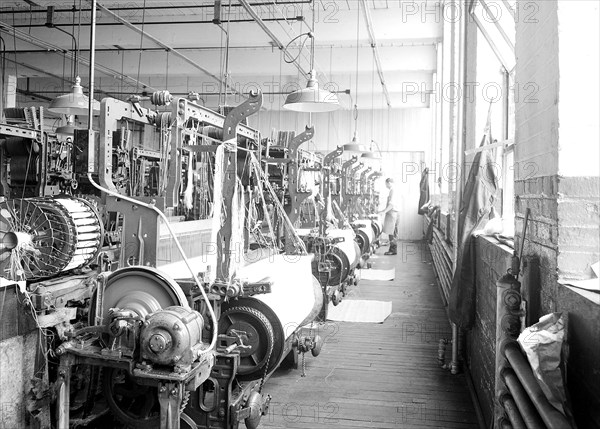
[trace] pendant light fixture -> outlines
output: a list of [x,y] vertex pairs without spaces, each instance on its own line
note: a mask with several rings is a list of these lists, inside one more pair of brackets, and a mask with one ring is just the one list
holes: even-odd
[[[48,108],[50,112],[68,115],[77,115],[84,116],[88,115],[89,100],[87,96],[83,94],[83,89],[80,84],[81,80],[79,76],[77,76],[71,92],[66,94],[61,95],[52,100]],[[100,103],[94,100],[94,113],[100,112]]]
[[56,128],[55,133],[56,131],[56,134],[64,135],[68,137],[73,137],[74,135],[74,131],[79,128],[75,127],[74,122],[74,115],[66,115],[66,118],[67,124]]
[[[46,27],[50,28],[54,28],[70,36],[73,40],[73,57],[74,61],[71,78],[76,77],[70,93],[61,95],[52,100],[48,108],[50,112],[67,115],[75,115],[84,116],[88,115],[88,107],[89,102],[88,97],[83,94],[83,89],[81,85],[81,79],[78,75],[78,46],[76,38],[71,34],[54,25],[53,18],[54,7],[50,6],[47,9],[47,18]],[[100,109],[100,103],[94,100],[94,113],[99,113]]]
[[359,143],[358,138],[358,63],[358,57],[360,46],[360,1],[356,8],[356,74],[354,78],[354,108],[352,112],[352,115],[354,119],[354,135],[351,142],[344,145],[344,152],[366,152],[367,150],[366,146]]
[[325,112],[330,112],[340,108],[339,100],[336,94],[327,90],[320,89],[314,64],[314,52],[315,6],[315,0],[313,0],[313,14],[312,31],[300,35],[290,41],[284,51],[286,50],[292,42],[303,36],[307,36],[311,41],[311,51],[309,76],[306,88],[292,92],[287,96],[283,107],[288,110],[300,112],[320,113]]
[[355,86],[355,103],[353,108],[354,130],[354,134],[351,142],[343,145],[344,152],[366,152],[367,148],[363,145],[359,143],[357,131],[358,108],[357,104],[358,96],[358,84],[359,62],[359,51],[360,21],[360,1],[357,5],[357,35],[356,44],[357,42],[356,51],[356,63]]
[[[374,54],[373,52],[372,74],[371,78],[372,82],[371,91],[372,99],[371,122],[371,135],[372,137],[370,146],[368,152],[362,154],[361,158],[366,159],[377,160],[381,160],[381,152],[378,146],[373,137],[374,137],[374,79],[375,61]],[[377,152],[375,152],[373,147],[374,143],[377,147]]]

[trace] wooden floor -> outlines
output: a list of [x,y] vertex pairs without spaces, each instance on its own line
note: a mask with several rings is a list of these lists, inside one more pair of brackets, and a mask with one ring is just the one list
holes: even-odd
[[449,371],[440,368],[437,359],[439,338],[450,338],[450,329],[433,271],[428,250],[422,250],[420,243],[402,243],[397,256],[383,256],[386,248],[380,248],[372,261],[374,269],[396,267],[396,280],[386,282],[361,280],[346,299],[360,299],[393,301],[392,313],[383,324],[332,322],[319,326],[320,335],[326,340],[319,358],[306,355],[306,377],[301,377],[302,370],[279,370],[265,383],[264,392],[273,395],[269,414],[263,417],[260,428],[301,428],[305,429],[332,428],[350,429],[357,428],[445,428],[478,428],[476,416],[464,375],[452,376]]

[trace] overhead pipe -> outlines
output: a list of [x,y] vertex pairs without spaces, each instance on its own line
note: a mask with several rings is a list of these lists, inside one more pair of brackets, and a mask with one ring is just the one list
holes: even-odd
[[530,366],[525,358],[516,342],[509,342],[503,348],[503,352],[528,396],[531,400],[548,429],[562,429],[572,427],[565,416],[552,406],[541,389],[533,374]]
[[[192,93],[201,96],[217,96],[220,94],[217,92],[198,92],[191,90],[187,92],[168,92],[174,96],[186,96]],[[107,91],[95,90],[99,92],[105,93],[112,96],[122,96],[131,95],[131,92],[120,91],[112,92]],[[35,94],[63,94],[65,91],[55,90],[46,90],[42,91],[35,91]],[[288,95],[290,92],[278,91],[260,91],[264,95]],[[351,94],[349,89],[344,90],[335,90],[330,92],[338,94]],[[143,92],[149,93],[149,91],[145,91]]]
[[[195,25],[200,24],[213,24],[212,20],[180,20],[176,21],[157,21],[135,22],[129,22],[133,25],[142,25],[146,26],[151,25],[172,25],[191,24]],[[285,21],[289,20],[298,21],[302,21],[305,19],[301,16],[294,16],[296,17],[282,18],[266,18],[262,20],[267,22],[271,21]],[[18,24],[13,26],[16,28],[27,28],[46,27],[46,24]],[[240,19],[236,20],[230,20],[231,23],[246,23],[256,21],[253,19]],[[113,26],[120,25],[119,23],[111,22],[101,22],[96,24],[96,26]],[[65,27],[71,27],[73,23],[66,23],[62,24],[54,24],[54,28]],[[89,26],[89,23],[82,23],[81,27]]]
[[93,121],[94,86],[95,76],[95,37],[96,33],[95,28],[97,12],[96,4],[96,0],[91,0],[92,3],[91,8],[91,26],[90,37],[89,82],[89,92],[88,101],[89,99],[88,114],[88,143],[91,148],[92,144],[94,140]]
[[[124,47],[116,45],[112,48],[96,48],[96,52],[115,52],[115,48],[120,51],[164,52],[164,48],[158,47],[128,47]],[[408,43],[400,42],[381,43],[377,46],[391,48],[411,46],[434,46],[440,41],[436,40],[435,41],[421,42],[417,43],[413,42]],[[181,46],[172,48],[181,51],[214,51],[223,49],[219,46]],[[230,47],[230,50],[252,50],[273,49],[273,44],[259,45],[236,46]],[[333,44],[315,44],[315,49],[329,49],[333,48],[348,49],[356,49],[355,45]],[[32,49],[19,50],[20,53],[37,53],[46,52],[46,50]],[[88,52],[89,48],[79,48],[79,52]],[[360,44],[360,47],[370,47],[370,43]]]
[[[203,5],[190,5],[156,6],[136,7],[132,6],[128,7],[114,7],[110,10],[117,11],[126,11],[149,10],[165,10],[188,9],[213,9],[215,5],[209,4]],[[279,1],[275,3],[271,2],[261,2],[251,4],[254,6],[265,6],[299,4],[308,4],[312,3],[312,0],[303,0],[299,1],[285,1],[283,2]],[[38,10],[33,9],[21,10],[0,11],[0,15],[7,14],[13,15],[18,14],[27,14],[27,15],[40,13],[41,14],[46,14],[46,8]],[[73,12],[74,8],[64,8],[62,9],[55,9],[54,12]],[[81,12],[90,12],[92,9],[81,9]],[[241,4],[232,4],[231,7],[241,7]]]
[[98,3],[98,8],[110,15],[127,27],[155,43],[174,55],[211,77],[221,84],[225,84],[226,88],[232,91],[232,93],[242,95],[236,89],[225,82],[219,77],[209,71],[182,53],[166,44],[133,24],[127,20],[121,17],[106,7]]
[[378,74],[380,81],[386,100],[388,108],[392,108],[390,97],[387,86],[385,80],[378,47],[374,32],[371,14],[368,6],[366,0],[361,0],[362,7],[365,20],[369,36],[375,59]]
[[[545,429],[545,426],[535,407],[512,369],[506,368],[500,372],[501,377],[513,398],[523,420],[528,429]],[[501,399],[500,403],[503,403]]]
[[[88,59],[77,56],[72,52],[63,48],[30,35],[27,33],[15,28],[9,24],[0,21],[0,31],[12,35],[20,40],[30,43],[41,48],[46,49],[46,52],[59,52],[67,56],[71,60],[87,66],[91,64]],[[95,69],[110,77],[116,78],[115,77],[120,76],[121,80],[126,80],[131,82],[137,86],[142,86],[154,91],[154,88],[130,76],[121,73],[104,66],[96,64]]]

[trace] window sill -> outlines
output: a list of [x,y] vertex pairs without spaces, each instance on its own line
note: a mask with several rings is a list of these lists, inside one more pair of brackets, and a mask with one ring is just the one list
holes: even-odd
[[600,277],[595,279],[585,280],[581,281],[573,280],[559,280],[559,284],[565,287],[578,294],[597,305],[600,306],[600,293],[587,289],[592,289],[600,291]]

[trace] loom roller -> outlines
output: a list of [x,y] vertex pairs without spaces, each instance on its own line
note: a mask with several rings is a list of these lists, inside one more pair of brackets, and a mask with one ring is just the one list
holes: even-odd
[[[271,283],[271,293],[249,297],[242,297],[223,303],[219,327],[219,333],[234,332],[246,332],[243,342],[250,347],[241,351],[241,361],[238,378],[243,381],[247,381],[260,378],[264,373],[267,365],[267,373],[273,371],[285,357],[290,349],[285,346],[298,329],[315,319],[323,305],[323,297],[320,284],[312,275],[311,266],[313,255],[299,255],[265,254],[262,260],[247,262],[238,269],[236,278],[250,283],[267,281]],[[175,278],[186,272],[182,261],[159,266],[161,272]],[[206,255],[188,260],[197,272],[209,272]],[[273,349],[271,354],[266,351]]]
[[352,225],[356,231],[356,239],[361,251],[363,255],[369,255],[371,252],[372,244],[374,243],[375,235],[371,219],[360,219],[353,222]]

